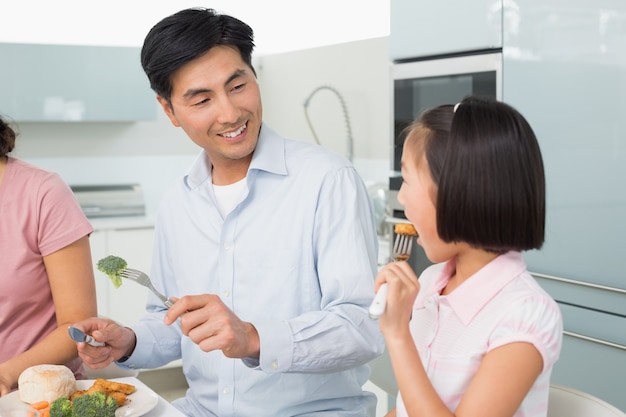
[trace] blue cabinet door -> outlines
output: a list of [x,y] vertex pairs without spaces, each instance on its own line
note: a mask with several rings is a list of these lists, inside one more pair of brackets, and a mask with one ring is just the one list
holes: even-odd
[[140,47],[118,47],[62,45],[18,44],[0,43],[0,54],[3,63],[0,67],[0,111],[10,118],[19,122],[60,121],[123,121],[156,120],[158,105],[140,63]]
[[553,281],[541,284],[561,305],[566,333],[562,355],[554,370],[553,381],[592,393],[626,411],[624,388],[626,384],[626,282],[624,268],[626,225],[626,60],[626,37],[623,29],[626,24],[626,3],[605,0],[568,2],[557,0],[517,0],[519,29],[514,39],[505,39],[503,45],[503,99],[527,117],[538,138],[544,159],[547,187],[547,209],[546,240],[543,249],[524,254],[529,268],[533,273],[550,276]]
[[[591,1],[577,2],[577,8],[556,0],[519,0],[521,33],[516,42],[517,54],[507,53],[508,44],[503,45],[503,99],[518,108],[529,120],[540,142],[546,172],[548,213],[545,244],[541,251],[528,254],[526,258],[531,268],[535,272],[626,289],[626,282],[623,264],[626,230],[626,63],[626,39],[623,29],[626,24],[626,2]],[[587,39],[595,32],[594,41]]]
[[[390,56],[393,61],[415,58],[498,48],[502,47],[503,25],[503,12],[502,0],[391,0],[390,52]],[[512,29],[512,24],[506,26]]]

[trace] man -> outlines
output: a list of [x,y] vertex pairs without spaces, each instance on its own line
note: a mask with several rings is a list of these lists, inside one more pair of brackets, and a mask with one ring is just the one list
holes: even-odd
[[142,50],[142,64],[158,100],[172,123],[181,128],[203,150],[187,175],[166,194],[157,216],[152,280],[157,288],[177,300],[168,311],[156,297],[149,298],[147,317],[128,329],[106,319],[90,319],[76,325],[107,345],[98,349],[80,342],[79,353],[88,366],[100,369],[115,360],[129,367],[154,368],[182,357],[183,369],[190,387],[186,397],[173,403],[188,416],[365,416],[375,407],[375,397],[361,389],[370,372],[365,364],[383,351],[383,340],[376,323],[368,318],[367,308],[372,298],[377,256],[376,232],[366,188],[349,161],[313,145],[284,139],[263,124],[260,93],[252,63],[253,33],[247,24],[209,9],[187,9],[164,19],[149,31]]

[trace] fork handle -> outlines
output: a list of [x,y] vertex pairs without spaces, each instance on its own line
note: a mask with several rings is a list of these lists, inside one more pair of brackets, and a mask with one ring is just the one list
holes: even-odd
[[372,303],[369,309],[369,314],[370,318],[374,320],[379,318],[384,313],[386,306],[386,298],[388,290],[388,283],[383,283],[376,294]]

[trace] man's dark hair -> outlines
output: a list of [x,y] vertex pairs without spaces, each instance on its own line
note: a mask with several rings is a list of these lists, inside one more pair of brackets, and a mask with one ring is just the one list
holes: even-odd
[[149,80],[151,88],[160,96],[170,102],[172,87],[171,76],[178,69],[187,63],[199,57],[214,47],[219,45],[232,46],[238,50],[243,61],[254,71],[251,60],[252,52],[254,48],[253,31],[247,24],[233,17],[220,14],[213,9],[203,8],[192,8],[183,10],[165,18],[155,25],[146,36],[141,52],[141,64]]

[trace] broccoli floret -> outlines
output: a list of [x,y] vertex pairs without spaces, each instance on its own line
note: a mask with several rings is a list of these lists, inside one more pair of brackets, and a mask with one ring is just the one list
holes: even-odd
[[116,256],[110,255],[106,257],[99,260],[97,264],[97,269],[102,272],[109,276],[115,288],[121,287],[122,283],[121,272],[127,268],[127,262],[123,259]]
[[116,400],[102,392],[97,391],[92,394],[83,395],[78,397],[73,400],[73,408],[74,416],[85,417],[115,417],[115,413],[118,407]]
[[60,397],[51,403],[50,408],[50,417],[72,417],[74,416],[72,408],[72,404],[68,398],[64,397]]

